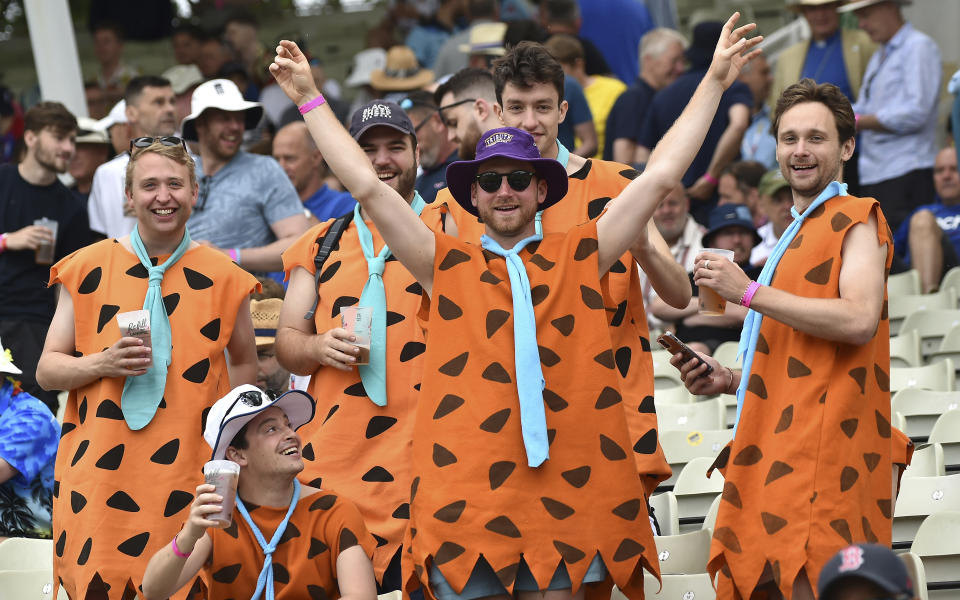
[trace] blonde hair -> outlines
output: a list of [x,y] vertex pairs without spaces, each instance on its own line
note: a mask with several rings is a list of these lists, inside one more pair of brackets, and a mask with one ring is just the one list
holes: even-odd
[[187,167],[189,174],[190,185],[191,189],[196,188],[197,182],[195,168],[195,162],[182,144],[174,145],[165,145],[155,140],[151,145],[143,148],[134,148],[126,168],[125,179],[125,190],[131,193],[132,187],[134,166],[139,159],[144,155],[148,153],[157,154],[176,163]]

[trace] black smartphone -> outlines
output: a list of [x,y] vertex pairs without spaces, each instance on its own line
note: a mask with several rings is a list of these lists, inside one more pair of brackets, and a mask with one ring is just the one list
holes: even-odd
[[660,345],[672,354],[681,353],[686,361],[693,359],[697,360],[699,364],[705,364],[707,369],[704,375],[712,374],[713,368],[707,363],[695,352],[688,346],[671,332],[667,332],[658,336],[657,340]]

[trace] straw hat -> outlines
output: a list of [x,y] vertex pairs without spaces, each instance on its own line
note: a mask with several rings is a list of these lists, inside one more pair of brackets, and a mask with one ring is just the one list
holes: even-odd
[[842,5],[846,0],[787,0],[787,8],[799,13],[803,6],[820,6],[830,4],[835,4]]
[[255,332],[255,341],[257,348],[275,344],[276,333],[279,317],[283,301],[278,298],[269,298],[261,300],[251,300],[250,305],[251,315]]
[[506,53],[504,46],[504,38],[507,28],[507,24],[502,22],[480,23],[471,27],[469,34],[469,43],[459,45],[460,52],[473,55],[501,56]]
[[370,73],[370,84],[374,89],[382,91],[408,91],[420,88],[434,81],[434,71],[420,67],[413,50],[403,45],[393,46],[387,53],[384,69],[376,69]]
[[838,8],[838,12],[846,13],[847,12],[853,12],[860,9],[877,4],[890,1],[902,6],[908,5],[912,4],[912,0],[859,0],[850,2]]

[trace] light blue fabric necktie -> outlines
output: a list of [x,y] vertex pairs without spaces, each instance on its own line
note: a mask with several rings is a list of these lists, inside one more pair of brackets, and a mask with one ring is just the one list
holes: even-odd
[[481,236],[481,247],[505,258],[512,293],[515,355],[515,368],[520,409],[522,434],[529,467],[537,467],[549,457],[549,445],[547,437],[543,392],[545,385],[537,344],[535,316],[532,303],[530,283],[522,259],[517,255],[527,244],[541,240],[543,236],[538,233],[520,241],[510,250],[503,249],[499,243],[486,235]]
[[[770,285],[779,261],[799,231],[805,219],[817,208],[833,197],[847,195],[847,185],[834,181],[829,184],[801,215],[797,212],[795,207],[790,209],[794,220],[782,234],[765,264],[757,280],[761,285]],[[733,435],[736,435],[750,376],[763,316],[764,315],[750,308],[744,321],[738,349],[738,358],[742,359],[743,366],[739,385],[736,393],[737,399],[737,407]]]
[[274,600],[274,580],[272,555],[275,551],[286,529],[291,516],[297,505],[300,495],[301,487],[299,481],[294,478],[294,489],[288,510],[284,518],[277,528],[268,544],[259,528],[253,521],[240,497],[236,496],[236,506],[250,527],[264,554],[264,563],[257,580],[257,586],[250,600],[258,600],[263,595],[264,600]]
[[169,320],[163,300],[161,286],[165,271],[179,260],[190,246],[191,240],[188,230],[184,229],[183,239],[174,251],[164,263],[154,267],[138,231],[138,226],[135,226],[130,235],[131,244],[137,257],[148,272],[148,287],[142,308],[149,311],[150,319],[152,350],[152,366],[142,375],[126,378],[121,398],[121,409],[128,427],[132,430],[142,429],[152,420],[163,397],[169,365],[171,361],[172,335]]
[[[386,380],[386,295],[382,277],[385,267],[385,261],[392,255],[389,247],[385,243],[378,255],[374,256],[373,237],[361,215],[361,205],[357,204],[354,210],[353,224],[356,226],[361,248],[368,267],[368,279],[365,284],[358,303],[362,307],[373,307],[371,335],[369,365],[358,365],[358,371],[365,391],[373,403],[379,406],[387,405]],[[426,203],[419,193],[415,192],[411,207],[419,217]]]
[[[557,160],[566,170],[569,160],[569,152],[561,142],[557,138],[556,142],[558,147],[558,153]],[[543,235],[542,226],[542,210],[537,210],[535,218],[535,233],[541,236]]]

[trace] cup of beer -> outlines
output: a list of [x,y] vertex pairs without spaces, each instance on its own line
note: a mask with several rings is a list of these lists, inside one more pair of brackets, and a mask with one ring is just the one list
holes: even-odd
[[220,528],[226,528],[231,525],[235,502],[240,466],[236,463],[226,460],[214,460],[205,463],[203,470],[206,483],[215,486],[215,493],[222,496],[221,511],[208,515],[207,519],[218,522]]
[[[700,315],[717,316],[724,314],[727,301],[709,287],[705,285],[699,285],[699,307],[698,311]],[[733,262],[734,254],[732,250],[709,248],[703,248],[702,252],[707,253],[711,253],[723,256],[728,261]]]
[[34,221],[34,225],[46,228],[51,231],[53,238],[53,242],[48,244],[42,244],[37,247],[35,251],[35,264],[48,265],[53,264],[55,256],[55,247],[58,229],[58,222],[54,220],[45,217]]
[[356,339],[354,343],[359,349],[360,353],[355,364],[360,365],[365,365],[369,364],[370,356],[370,346],[372,334],[372,323],[373,307],[348,306],[346,307],[341,307],[341,317],[342,327],[350,333],[354,335]]

